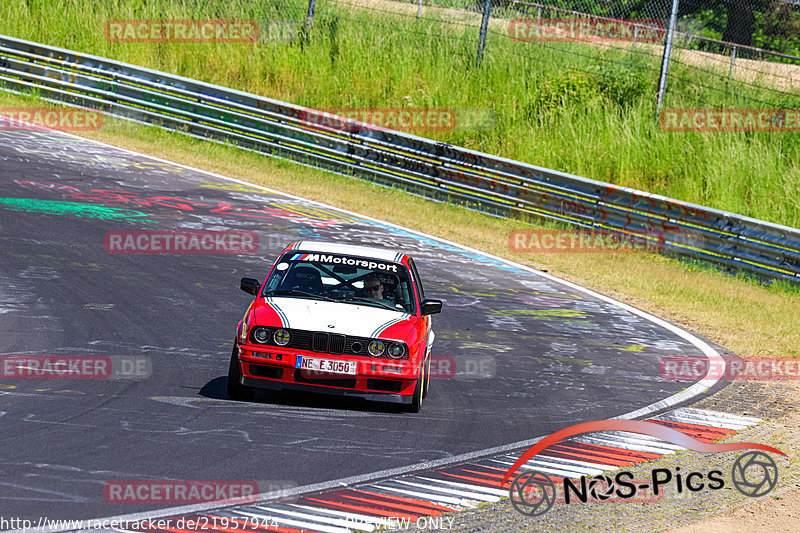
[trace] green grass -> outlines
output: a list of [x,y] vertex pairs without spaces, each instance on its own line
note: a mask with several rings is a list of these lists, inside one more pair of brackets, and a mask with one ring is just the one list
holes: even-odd
[[[318,5],[315,26],[308,40],[301,41],[296,32],[305,15],[306,1],[282,1],[279,8],[266,2],[228,2],[160,0],[127,2],[6,0],[0,8],[0,33],[117,59],[307,106],[320,108],[407,107],[439,107],[493,111],[497,121],[487,127],[468,127],[445,131],[425,131],[418,134],[453,144],[800,228],[800,136],[790,133],[670,133],[661,131],[653,116],[658,59],[641,47],[633,52],[605,49],[577,43],[522,43],[506,38],[501,20],[492,25],[483,66],[475,68],[476,28],[440,21],[349,9],[330,1]],[[254,19],[262,25],[260,40],[254,44],[111,43],[104,40],[103,25],[109,19],[198,19],[202,18]],[[702,75],[691,68],[675,64],[667,101],[668,107],[800,107],[800,98],[747,86],[726,87],[723,80]]]

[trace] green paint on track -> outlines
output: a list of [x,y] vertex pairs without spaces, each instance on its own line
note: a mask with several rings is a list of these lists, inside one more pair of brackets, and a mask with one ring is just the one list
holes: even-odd
[[38,213],[62,215],[69,215],[106,220],[115,220],[142,221],[158,223],[157,221],[141,218],[149,215],[140,211],[93,205],[84,203],[44,200],[32,198],[0,198],[0,207],[11,210]]

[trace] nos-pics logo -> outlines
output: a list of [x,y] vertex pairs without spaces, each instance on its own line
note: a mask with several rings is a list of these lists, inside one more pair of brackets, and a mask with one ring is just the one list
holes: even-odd
[[[649,478],[635,479],[631,472],[619,471],[612,475],[583,476],[577,480],[565,478],[560,480],[560,486],[547,474],[533,470],[524,470],[515,476],[509,488],[509,497],[512,504],[520,513],[529,516],[539,516],[547,512],[557,500],[563,498],[564,503],[585,503],[589,501],[630,501],[643,491],[657,498],[662,495],[665,487],[671,487],[679,493],[723,489],[726,485],[724,473],[719,470],[682,472],[679,466],[673,469],[661,468],[653,469]],[[503,485],[529,460],[543,450],[567,438],[581,434],[603,431],[619,431],[652,436],[697,452],[712,453],[740,450],[749,450],[736,459],[730,471],[730,481],[741,494],[752,497],[762,496],[772,491],[777,484],[778,468],[774,460],[764,451],[786,456],[782,451],[772,447],[755,443],[712,444],[701,442],[677,430],[652,422],[624,420],[600,420],[573,425],[550,435],[539,441],[524,453],[510,468],[502,480]]]

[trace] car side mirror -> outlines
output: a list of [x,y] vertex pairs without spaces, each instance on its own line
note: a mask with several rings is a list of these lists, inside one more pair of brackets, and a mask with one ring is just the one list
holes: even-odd
[[444,303],[440,300],[429,299],[425,299],[421,305],[421,314],[424,316],[439,313],[441,312]]
[[256,297],[260,288],[260,283],[257,279],[249,278],[241,278],[240,285],[240,289]]

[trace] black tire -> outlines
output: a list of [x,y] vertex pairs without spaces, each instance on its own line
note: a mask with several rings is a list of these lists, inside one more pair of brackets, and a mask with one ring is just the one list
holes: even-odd
[[420,412],[423,402],[426,374],[424,361],[420,366],[420,374],[416,384],[411,404],[406,406],[406,410],[412,413],[416,413]]
[[430,385],[430,371],[431,357],[429,356],[426,363],[426,373],[425,371],[426,377],[423,392],[423,400],[427,397]]
[[227,382],[227,394],[230,399],[241,401],[253,400],[255,392],[252,388],[245,386],[240,383],[241,374],[239,370],[238,359],[238,347],[235,343],[230,361]]

